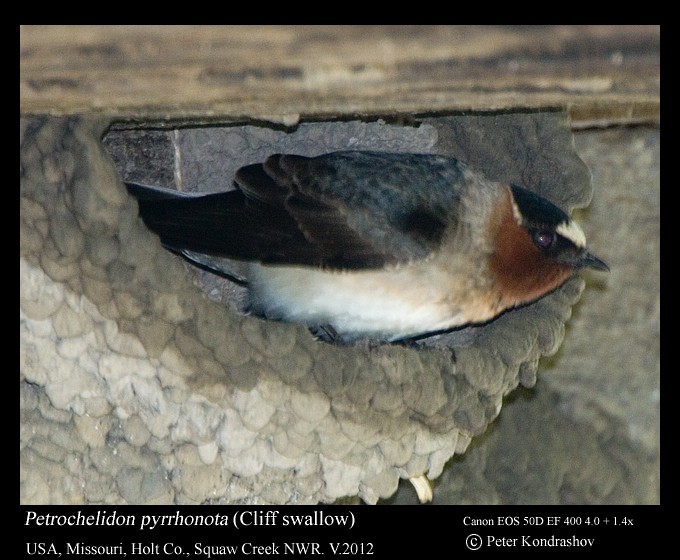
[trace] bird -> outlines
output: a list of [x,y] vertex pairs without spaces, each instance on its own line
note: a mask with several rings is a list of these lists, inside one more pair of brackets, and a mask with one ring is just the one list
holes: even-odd
[[566,212],[536,192],[508,181],[495,181],[451,155],[368,151],[336,151],[312,157],[290,154],[273,154],[260,163],[247,164],[235,173],[232,190],[207,194],[191,194],[133,182],[125,183],[129,192],[137,199],[142,220],[166,248],[202,268],[248,286],[248,312],[268,319],[305,324],[314,333],[330,333],[331,340],[350,343],[365,339],[392,342],[411,340],[471,325],[485,324],[511,309],[531,303],[557,288],[579,269],[609,270],[606,263],[588,251],[584,231]]

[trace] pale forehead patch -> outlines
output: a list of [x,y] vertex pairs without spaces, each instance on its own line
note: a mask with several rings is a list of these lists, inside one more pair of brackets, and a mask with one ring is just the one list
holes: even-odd
[[558,225],[556,229],[556,232],[574,243],[578,248],[586,248],[586,238],[584,233],[580,226],[575,222],[569,220],[568,222],[564,222]]
[[[586,238],[584,233],[580,226],[575,222],[569,219],[568,221],[560,223],[555,230],[558,234],[574,243],[578,248],[586,248]],[[512,209],[514,217],[518,224],[524,226],[525,224],[525,220],[518,206],[512,197]]]

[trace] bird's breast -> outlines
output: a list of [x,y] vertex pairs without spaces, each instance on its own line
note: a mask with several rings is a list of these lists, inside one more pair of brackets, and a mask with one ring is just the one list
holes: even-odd
[[373,337],[394,340],[490,319],[495,313],[490,302],[477,287],[473,274],[467,272],[456,274],[434,259],[388,269],[361,271],[329,271],[299,267],[252,265],[249,276],[252,309],[268,318],[303,323],[312,326],[330,324],[344,338]]

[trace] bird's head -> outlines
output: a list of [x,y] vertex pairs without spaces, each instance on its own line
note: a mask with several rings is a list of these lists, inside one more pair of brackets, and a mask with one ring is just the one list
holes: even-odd
[[588,268],[605,271],[609,270],[607,264],[587,251],[585,234],[579,225],[575,222],[561,209],[536,193],[514,185],[508,187],[491,221],[490,232],[494,239],[490,265],[495,285],[504,301],[516,305],[534,300],[560,285],[577,269]]

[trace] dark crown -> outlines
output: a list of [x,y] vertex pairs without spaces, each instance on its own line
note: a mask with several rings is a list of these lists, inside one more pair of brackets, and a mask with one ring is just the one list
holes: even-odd
[[519,186],[511,185],[511,188],[514,200],[525,222],[524,225],[545,226],[555,228],[559,225],[570,221],[569,216],[561,209],[546,199],[537,194]]

